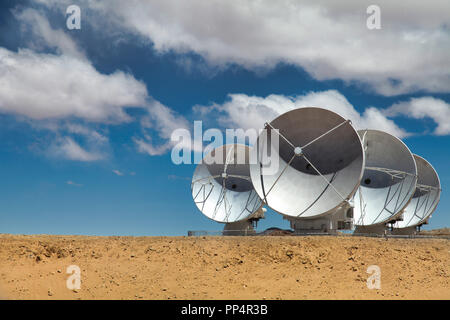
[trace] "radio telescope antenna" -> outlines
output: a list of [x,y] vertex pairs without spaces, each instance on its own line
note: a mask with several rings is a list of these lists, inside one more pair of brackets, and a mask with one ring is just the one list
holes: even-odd
[[416,227],[418,230],[422,224],[427,224],[429,219],[436,208],[440,199],[441,187],[439,178],[437,173],[430,163],[422,157],[414,154],[414,159],[416,163],[418,178],[415,192],[410,203],[408,205],[403,212],[403,220],[395,222],[393,233],[396,234],[414,234],[416,231]]
[[197,166],[194,173],[191,186],[192,195],[195,203],[200,211],[209,218],[217,222],[226,224],[225,228],[226,234],[240,234],[243,232],[247,233],[253,231],[253,222],[264,217],[264,213],[262,209],[263,202],[253,188],[250,177],[249,166],[249,147],[245,145],[236,144],[222,145],[208,153],[204,158]]
[[[358,187],[364,170],[364,153],[360,138],[350,121],[331,111],[322,108],[308,107],[293,110],[285,113],[265,125],[266,131],[259,135],[256,146],[252,150],[253,159],[250,168],[251,181],[260,198],[264,200],[269,207],[281,214],[291,222],[291,227],[298,232],[328,232],[339,228],[343,229],[343,223],[351,229],[351,200]],[[264,172],[262,154],[266,150],[271,150],[271,143],[273,135],[278,135],[279,141],[279,149],[273,151],[271,157],[276,158],[279,165],[276,171],[269,174]],[[344,216],[336,216],[339,211]]]
[[357,192],[354,198],[354,224],[356,225],[355,234],[362,233],[385,233],[387,223],[392,223],[401,218],[401,214],[411,200],[416,188],[417,176],[416,162],[407,146],[399,139],[385,132],[376,130],[358,130],[360,136],[364,147],[366,160],[364,174]]

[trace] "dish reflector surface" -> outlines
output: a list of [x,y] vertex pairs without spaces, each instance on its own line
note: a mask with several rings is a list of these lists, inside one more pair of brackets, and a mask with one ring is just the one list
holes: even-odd
[[358,132],[361,138],[365,152],[365,168],[363,177],[359,188],[354,197],[354,225],[373,225],[387,222],[395,218],[400,215],[403,209],[407,206],[415,191],[417,178],[417,173],[416,164],[412,155],[407,146],[399,139],[385,132],[376,130],[360,130]]
[[[255,146],[252,150],[252,161],[250,167],[251,180],[258,195],[274,210],[286,216],[306,218],[319,216],[333,212],[345,203],[352,197],[358,186],[364,169],[364,154],[360,138],[350,122],[334,112],[320,108],[308,107],[292,110],[281,115],[266,126],[266,134],[261,133]],[[271,157],[277,157],[279,165],[275,173],[265,174],[262,169],[263,155],[271,146],[270,141],[276,134],[279,139],[279,150],[272,150]],[[278,133],[273,129],[279,129]]]
[[193,199],[200,211],[209,218],[215,221],[223,223],[229,223],[244,220],[261,208],[263,204],[257,193],[255,191],[250,180],[249,163],[249,147],[244,145],[235,144],[233,145],[229,144],[217,148],[211,151],[197,166],[193,176],[191,187]]
[[403,228],[415,226],[422,224],[434,211],[439,201],[441,190],[439,178],[436,172],[430,163],[423,158],[417,155],[413,155],[416,163],[418,178],[415,192],[411,201],[405,209],[403,213],[403,221],[399,221],[395,224],[395,228]]

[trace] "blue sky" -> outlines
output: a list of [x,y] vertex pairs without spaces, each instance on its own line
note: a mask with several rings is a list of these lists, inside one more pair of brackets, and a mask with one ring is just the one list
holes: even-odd
[[[190,192],[190,181],[195,165],[173,165],[170,155],[170,132],[179,127],[191,128],[194,120],[204,120],[204,127],[259,127],[263,117],[274,117],[283,110],[311,103],[349,116],[357,126],[385,130],[400,136],[413,152],[427,159],[438,172],[443,190],[440,203],[427,229],[450,226],[450,204],[447,187],[450,182],[450,31],[446,8],[432,7],[424,10],[415,2],[408,8],[411,19],[406,19],[400,7],[382,5],[383,29],[367,30],[365,4],[349,1],[341,5],[306,1],[299,4],[299,19],[295,17],[296,10],[270,9],[270,2],[253,3],[247,8],[240,8],[240,2],[229,1],[215,7],[194,0],[185,9],[170,1],[128,5],[120,2],[102,2],[96,7],[84,1],[36,1],[4,1],[0,13],[0,188],[0,233],[41,234],[152,235],[185,235],[188,230],[220,230],[222,226],[204,217],[194,205]],[[65,10],[70,3],[81,7],[81,30],[67,30]],[[273,226],[287,228],[288,224],[281,216],[269,211],[266,219],[260,222],[261,229]],[[321,23],[312,30],[307,23],[310,18]],[[322,15],[316,8],[326,9],[327,14]],[[255,14],[251,20],[244,14]]]

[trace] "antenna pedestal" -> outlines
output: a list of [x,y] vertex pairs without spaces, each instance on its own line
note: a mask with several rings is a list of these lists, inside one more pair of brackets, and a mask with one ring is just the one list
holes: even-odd
[[245,220],[230,223],[226,223],[223,231],[223,235],[230,236],[241,236],[252,235],[256,234],[255,228],[257,227],[257,224],[260,219],[264,219],[265,217],[264,213],[266,212],[266,208],[261,208]]
[[410,227],[400,228],[396,228],[392,230],[391,234],[396,235],[414,235],[418,234],[419,230],[419,227],[417,226],[412,226]]
[[223,235],[226,236],[243,236],[255,234],[255,230],[254,230],[252,222],[248,220],[244,220],[242,221],[230,223],[225,224],[224,230],[223,231]]
[[[387,222],[379,224],[371,225],[356,225],[354,233],[355,235],[360,234],[374,234],[378,235],[395,234],[404,234],[402,233],[395,233],[396,228],[395,230],[393,227],[397,221],[403,221],[403,213],[396,218]],[[405,233],[408,234],[410,233]]]
[[321,233],[332,234],[337,234],[338,230],[351,230],[353,227],[353,207],[346,207],[340,209],[333,214],[316,218],[297,218],[284,216],[284,219],[290,221],[290,225],[293,230],[295,234],[317,234]]
[[361,225],[356,226],[355,230],[353,234],[355,235],[362,234],[371,234],[382,235],[390,233],[389,228],[384,224],[376,224],[378,225],[373,225],[359,226]]

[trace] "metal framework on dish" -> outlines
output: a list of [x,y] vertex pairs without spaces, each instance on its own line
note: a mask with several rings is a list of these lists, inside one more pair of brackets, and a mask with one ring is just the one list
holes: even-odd
[[[439,201],[441,191],[439,178],[433,167],[424,159],[411,153],[407,146],[397,137],[379,130],[364,130],[356,131],[350,121],[327,109],[306,107],[286,112],[265,125],[253,148],[238,144],[222,146],[211,151],[196,168],[191,187],[194,201],[202,213],[212,220],[225,224],[224,234],[254,234],[254,224],[264,216],[263,204],[284,216],[297,234],[333,234],[340,230],[354,230],[354,234],[378,234],[411,235],[430,219]],[[278,166],[267,171],[264,164],[268,153]],[[213,163],[218,154],[224,162]],[[246,160],[240,163],[236,161],[238,156]],[[273,144],[275,139],[278,143],[275,149]]]
[[418,180],[415,192],[410,203],[403,212],[403,219],[397,222],[393,225],[392,234],[399,235],[412,235],[417,233],[420,229],[422,225],[427,224],[436,208],[440,198],[441,188],[440,181],[437,173],[430,163],[422,157],[414,154],[414,158],[416,162],[418,175]]
[[[352,205],[351,200],[360,182],[364,166],[364,154],[361,142],[357,133],[350,121],[329,110],[311,107],[292,110],[280,116],[266,125],[267,134],[260,135],[256,144],[252,151],[253,155],[258,161],[250,165],[250,173],[254,188],[268,207],[281,214],[291,223],[291,227],[298,233],[333,233],[340,229],[352,229]],[[261,163],[261,154],[270,147],[271,134],[279,135],[280,140],[278,154],[274,155],[278,157],[280,165],[276,173],[264,174]]]
[[249,146],[235,144],[233,145],[225,145],[211,151],[196,168],[191,185],[192,195],[195,203],[201,212],[209,218],[217,222],[225,223],[224,233],[229,234],[246,234],[254,232],[254,226],[260,218],[264,218],[264,211],[262,207],[263,203],[253,188],[250,180],[248,164],[249,154]]
[[358,132],[364,146],[364,150],[366,157],[366,165],[363,178],[354,199],[355,207],[354,214],[355,234],[368,233],[376,233],[378,234],[387,232],[394,222],[402,219],[402,212],[410,202],[416,188],[417,176],[417,171],[415,162],[413,157],[407,146],[399,139],[385,132],[374,130],[362,130]]

